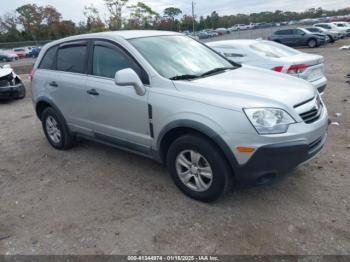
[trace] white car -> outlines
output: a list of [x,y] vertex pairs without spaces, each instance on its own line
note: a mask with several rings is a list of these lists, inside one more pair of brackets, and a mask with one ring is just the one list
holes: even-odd
[[346,29],[341,28],[332,23],[319,23],[312,25],[315,27],[325,28],[324,29],[336,31],[340,33],[341,34],[341,38],[344,38],[346,35]]
[[350,23],[346,22],[333,22],[333,24],[335,24],[338,28],[342,30],[347,30],[345,31],[346,35],[346,36],[350,36]]
[[246,30],[250,29],[250,25],[240,24],[236,24],[238,25],[235,25],[238,31],[239,30]]
[[271,41],[259,40],[229,40],[206,43],[206,44],[230,60],[242,64],[250,65],[272,70],[279,72],[288,74],[309,81],[314,87],[318,89],[319,93],[323,93],[327,85],[327,80],[324,74],[324,59],[321,55],[308,54],[280,44]]
[[11,62],[19,59],[17,55],[13,52],[10,50],[0,50],[0,62]]

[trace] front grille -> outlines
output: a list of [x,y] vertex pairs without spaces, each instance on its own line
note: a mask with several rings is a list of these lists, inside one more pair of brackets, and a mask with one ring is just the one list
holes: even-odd
[[300,116],[306,124],[310,124],[316,121],[320,118],[323,106],[323,105],[318,95],[313,101],[314,101],[314,106],[310,109],[307,111],[303,112],[299,114]]
[[313,109],[312,110],[305,112],[301,114],[300,115],[302,119],[303,119],[305,123],[309,124],[314,122],[319,119],[320,115],[320,110],[314,109]]

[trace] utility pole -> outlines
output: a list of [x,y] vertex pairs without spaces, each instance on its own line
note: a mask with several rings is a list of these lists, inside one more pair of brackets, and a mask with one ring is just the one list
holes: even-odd
[[192,0],[192,20],[193,26],[192,24],[193,28],[193,34],[195,31],[195,21],[194,6],[195,4]]

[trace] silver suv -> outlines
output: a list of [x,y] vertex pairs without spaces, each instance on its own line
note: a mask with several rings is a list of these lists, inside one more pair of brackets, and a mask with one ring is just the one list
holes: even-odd
[[174,32],[146,31],[119,31],[75,36],[55,41],[45,46],[35,64],[31,75],[34,106],[48,140],[53,147],[60,150],[70,148],[78,136],[108,144],[152,158],[166,165],[175,183],[186,195],[201,201],[213,201],[229,190],[234,183],[266,184],[315,156],[325,144],[328,122],[327,109],[315,88],[306,81],[274,72],[249,66],[241,66],[231,62],[208,47],[189,37]]

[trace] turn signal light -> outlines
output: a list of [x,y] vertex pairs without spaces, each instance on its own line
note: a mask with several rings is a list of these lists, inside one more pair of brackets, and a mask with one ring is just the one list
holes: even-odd
[[241,153],[253,153],[255,150],[255,148],[245,147],[237,147],[237,150]]

